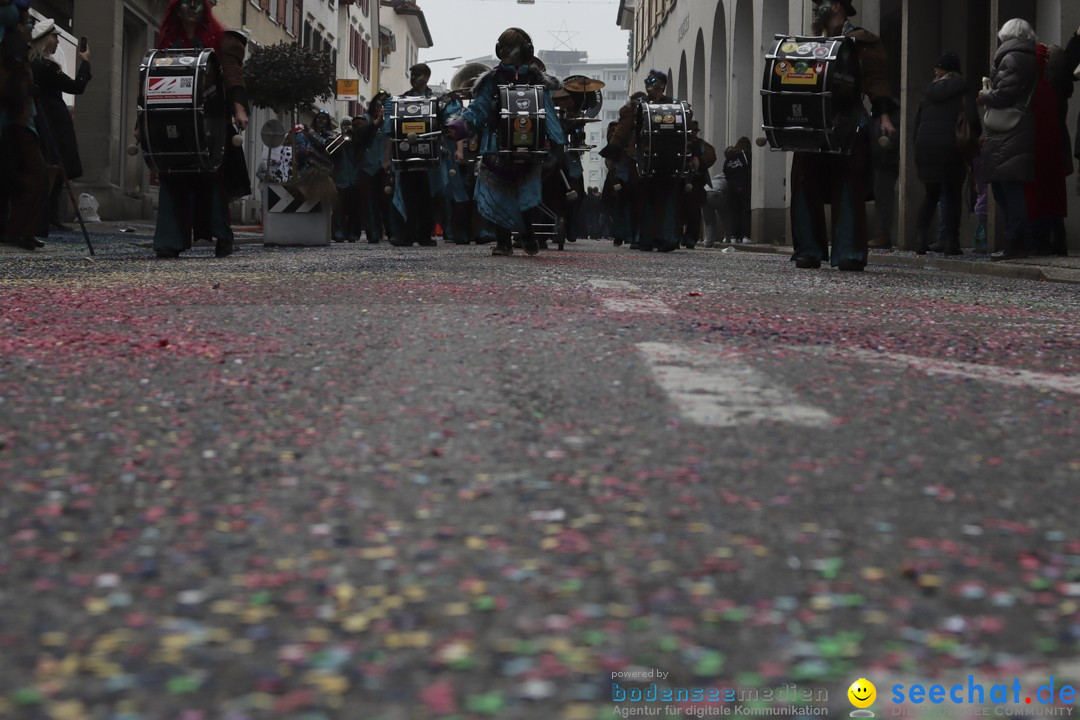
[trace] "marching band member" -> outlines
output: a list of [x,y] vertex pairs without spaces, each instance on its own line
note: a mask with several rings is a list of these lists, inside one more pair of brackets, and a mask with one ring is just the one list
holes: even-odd
[[[496,226],[496,246],[491,254],[498,256],[513,255],[511,234],[516,231],[521,233],[522,246],[528,255],[538,254],[539,246],[528,212],[540,204],[542,189],[540,164],[517,164],[499,156],[496,122],[498,118],[498,86],[507,84],[544,85],[544,74],[532,63],[534,50],[530,35],[518,28],[509,28],[500,35],[495,49],[501,65],[478,79],[474,88],[474,99],[466,110],[447,124],[448,131],[457,140],[466,138],[471,130],[479,132],[481,160],[475,194],[480,214]],[[558,122],[546,122],[546,135],[558,163],[563,163],[565,137]],[[545,91],[544,98],[547,117],[557,118],[550,91]]]
[[[224,257],[234,253],[233,237],[228,212],[228,200],[251,193],[241,149],[226,141],[226,157],[218,171],[211,173],[163,173],[160,178],[159,206],[153,248],[158,258],[174,258],[191,247],[194,238],[215,238],[215,256]],[[206,48],[214,50],[220,62],[229,112],[236,127],[243,133],[248,124],[248,105],[243,75],[246,40],[242,34],[225,30],[214,17],[209,0],[169,0],[156,45],[157,49]]]
[[[609,161],[603,192],[603,199],[612,221],[613,245],[617,247],[625,244],[636,249],[636,222],[633,198],[633,181],[636,176],[636,168],[627,156],[623,155],[617,160]],[[613,121],[608,124],[606,138],[608,143],[610,143],[618,123]]]
[[[666,177],[639,177],[637,183],[637,195],[642,201],[638,206],[638,250],[668,252],[678,249],[682,233],[681,209],[682,204],[680,194],[683,190],[684,180],[680,178]],[[609,143],[599,154],[607,160],[609,172],[624,154],[634,158],[636,150],[635,134],[634,129],[637,106],[634,102],[629,102],[620,109],[618,123]],[[667,94],[667,74],[652,68],[645,80],[647,101],[651,103],[671,103],[675,100]],[[700,157],[694,156],[690,164],[695,172],[700,165]]]
[[[435,246],[438,242],[432,237],[435,223],[433,208],[437,206],[443,190],[443,169],[440,162],[424,171],[407,171],[394,167],[394,186],[391,221],[393,232],[390,242],[396,246],[410,246],[414,243],[423,246]],[[411,88],[402,95],[408,97],[433,98],[435,93],[427,86],[432,73],[428,65],[420,63],[411,67],[409,71]],[[388,100],[384,118],[384,123],[391,114]]]
[[[545,196],[551,199],[546,204],[565,220],[566,242],[575,242],[581,230],[581,210],[585,197],[584,174],[581,152],[571,150],[565,153],[565,173],[573,190],[577,193],[577,199],[571,202],[566,199],[566,191],[556,171],[545,183]],[[564,114],[560,122],[570,148],[580,148],[585,146],[585,127],[580,118],[568,117],[574,110],[573,100],[569,92],[560,88],[553,93],[553,102],[557,108],[563,110]]]
[[361,221],[368,244],[376,244],[381,240],[389,205],[385,191],[389,161],[388,137],[382,129],[385,101],[389,96],[380,92],[369,103],[366,113],[354,119],[354,139],[361,156],[358,177],[358,187],[364,202]]
[[[867,261],[868,229],[865,205],[869,156],[869,120],[860,105],[859,132],[851,154],[847,156],[795,151],[793,159],[791,217],[794,249],[793,258],[798,268],[818,268],[823,260],[830,260],[832,265],[844,271],[863,271]],[[845,36],[855,39],[862,80],[862,90],[871,101],[873,117],[879,120],[883,134],[891,136],[896,132],[889,113],[892,95],[887,78],[887,56],[883,45],[877,36],[853,25],[849,20],[857,13],[850,0],[813,0],[816,6],[814,31],[829,37]],[[833,236],[831,255],[827,238],[824,205],[827,199],[831,203]]]
[[[471,218],[470,213],[471,194],[467,186],[467,172],[465,164],[464,151],[465,140],[456,140],[444,135],[441,140],[443,144],[443,152],[441,164],[443,186],[442,224],[445,241],[463,245],[470,243]],[[453,117],[461,114],[464,108],[462,101],[453,93],[448,93],[443,99],[441,110],[445,117]]]

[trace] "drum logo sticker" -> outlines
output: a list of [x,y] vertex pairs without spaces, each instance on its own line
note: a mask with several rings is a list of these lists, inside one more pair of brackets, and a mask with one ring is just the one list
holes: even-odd
[[798,61],[792,64],[786,63],[780,63],[777,65],[776,72],[780,77],[781,84],[796,85],[816,85],[818,81],[818,75],[815,67],[804,61]]
[[173,65],[173,58],[169,57],[159,57],[154,59],[153,64],[154,67],[169,66]]
[[798,45],[793,42],[786,42],[781,45],[780,50],[785,53],[796,53],[798,49]]
[[182,56],[178,58],[178,62],[182,65],[189,65],[193,64],[196,60],[196,58],[189,56]]
[[517,107],[522,110],[528,110],[530,106],[530,102],[527,100],[517,100],[516,103]]
[[819,46],[813,49],[813,54],[816,58],[823,59],[829,56],[830,52],[828,47],[819,45]]
[[193,77],[150,77],[147,82],[146,99],[147,104],[175,103],[193,100]]
[[168,138],[174,140],[179,138],[179,133],[178,129],[176,125],[166,125],[166,134]]
[[406,106],[406,112],[410,114],[418,114],[420,111],[420,105],[413,104]]
[[425,133],[427,129],[426,122],[402,122],[402,129],[406,134],[411,133]]
[[526,132],[531,131],[532,127],[532,120],[526,117],[520,117],[516,122],[518,132]]
[[790,115],[786,118],[787,122],[794,123],[803,124],[807,122],[807,118],[804,116],[803,105],[800,103],[793,103],[790,107]]

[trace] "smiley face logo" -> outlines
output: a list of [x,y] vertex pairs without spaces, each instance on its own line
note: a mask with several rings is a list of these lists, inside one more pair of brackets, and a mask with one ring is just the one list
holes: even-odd
[[876,688],[871,682],[864,678],[860,678],[850,685],[848,692],[848,697],[853,706],[860,709],[870,707],[876,699]]

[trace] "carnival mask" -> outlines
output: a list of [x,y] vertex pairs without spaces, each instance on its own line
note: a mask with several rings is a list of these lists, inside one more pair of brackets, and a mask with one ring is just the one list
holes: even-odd
[[181,13],[192,12],[197,18],[201,18],[204,10],[203,0],[179,0],[178,7]]

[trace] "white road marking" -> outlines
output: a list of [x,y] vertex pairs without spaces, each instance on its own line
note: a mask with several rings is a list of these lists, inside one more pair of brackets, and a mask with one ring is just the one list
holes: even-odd
[[660,301],[651,299],[619,298],[609,298],[602,301],[604,309],[611,312],[624,313],[669,315],[674,314],[674,310]]
[[618,280],[594,279],[590,279],[587,283],[591,286],[598,289],[635,291],[639,289],[638,287],[629,282]]
[[830,425],[832,418],[830,414],[819,408],[799,403],[795,397],[737,358],[713,351],[703,352],[665,343],[639,343],[637,347],[649,363],[657,382],[686,419],[701,425],[713,427],[734,427],[747,424],[771,421],[811,427],[824,427]]
[[967,378],[1015,387],[1021,387],[1075,394],[1080,394],[1080,376],[1043,373],[997,366],[944,360],[894,353],[882,353],[859,349],[834,349],[826,352],[839,357],[852,357],[870,363],[913,369],[931,375],[942,375]]

